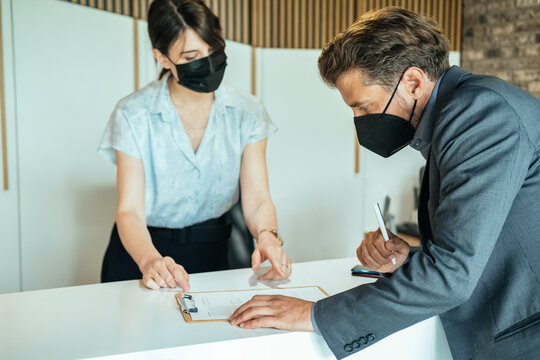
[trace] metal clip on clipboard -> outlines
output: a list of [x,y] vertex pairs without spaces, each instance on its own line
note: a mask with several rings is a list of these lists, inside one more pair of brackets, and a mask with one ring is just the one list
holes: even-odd
[[198,312],[198,310],[193,299],[191,295],[187,294],[182,294],[181,298],[181,303],[182,311],[188,313],[194,313]]

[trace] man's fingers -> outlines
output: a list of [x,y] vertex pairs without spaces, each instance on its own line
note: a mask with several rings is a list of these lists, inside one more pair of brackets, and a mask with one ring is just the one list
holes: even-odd
[[362,245],[362,254],[363,262],[365,267],[371,270],[375,270],[376,271],[380,266],[371,256],[368,251],[367,246],[368,245]]
[[[372,244],[370,247],[368,244],[367,248],[369,255],[378,263],[376,264],[382,265],[388,262],[388,258],[384,256],[379,252],[379,248],[378,247],[380,246],[384,248],[384,243],[379,244],[381,245]],[[390,254],[392,253],[385,249],[385,252]]]
[[242,312],[237,315],[231,322],[232,325],[240,324],[246,321],[258,318],[265,316],[273,315],[274,313],[273,309],[269,306],[267,306],[269,302],[263,302],[255,306],[253,306]]
[[386,248],[392,251],[401,252],[399,253],[404,252],[408,250],[409,246],[405,241],[400,238],[396,236],[386,243]]
[[357,257],[361,264],[364,266],[361,251],[361,245],[357,247],[356,253]]
[[235,312],[231,315],[229,319],[231,322],[235,320],[239,315],[251,308],[254,307],[264,305],[269,303],[267,302],[273,298],[270,296],[266,297],[258,296],[254,296],[252,299],[245,303],[235,310]]
[[273,316],[264,316],[262,317],[261,317],[245,321],[239,324],[238,326],[245,329],[266,328],[279,328],[279,323],[277,318]]
[[388,261],[392,254],[392,251],[387,248],[387,244],[391,244],[392,240],[388,241],[384,241],[384,237],[383,239],[382,237],[377,239],[378,240],[373,243],[374,246],[386,262]]

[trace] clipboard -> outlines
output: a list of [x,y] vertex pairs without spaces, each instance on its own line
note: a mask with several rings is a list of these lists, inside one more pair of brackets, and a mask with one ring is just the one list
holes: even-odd
[[[229,290],[193,292],[186,293],[182,292],[175,294],[175,298],[180,312],[182,316],[187,323],[197,323],[226,322],[231,313],[220,317],[218,313],[214,318],[208,318],[207,314],[201,314],[212,307],[207,304],[209,298],[219,299],[228,303],[229,309],[236,308],[250,299],[255,295],[281,295],[297,297],[310,301],[314,301],[330,296],[325,290],[318,286],[302,286],[298,287],[271,288],[255,289]],[[198,315],[204,316],[204,319],[197,319]],[[297,295],[306,295],[307,299]],[[216,307],[222,307],[219,303]],[[234,303],[235,299],[239,303]]]

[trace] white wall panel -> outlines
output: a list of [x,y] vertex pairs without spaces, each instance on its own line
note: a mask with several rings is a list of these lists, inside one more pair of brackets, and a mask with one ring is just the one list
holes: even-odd
[[21,224],[23,290],[35,289],[98,282],[102,258],[113,222],[116,198],[114,179],[115,167],[100,158],[96,151],[106,123],[117,101],[134,90],[133,41],[133,19],[57,0],[18,0],[13,2],[17,97]]
[[362,204],[362,177],[354,173],[354,127],[351,111],[344,105],[339,93],[329,88],[320,80],[317,70],[317,59],[321,50],[261,49],[257,50],[258,79],[258,93],[265,104],[273,121],[278,125],[279,131],[269,139],[268,158],[270,189],[277,210],[279,226],[285,241],[286,250],[294,261],[301,261],[349,256],[353,254],[363,231]]
[[230,83],[247,92],[251,92],[251,46],[234,41],[226,40],[226,42],[227,66],[224,77],[224,81]]
[[[6,114],[6,123],[9,187],[7,191],[0,189],[0,293],[20,291],[20,279],[19,222],[17,161],[15,106],[15,86],[13,72],[14,68],[12,38],[11,15],[11,0],[1,0],[2,16],[0,20],[0,26],[2,27],[4,67],[4,79]],[[0,169],[2,166],[2,159],[0,155]]]
[[451,51],[449,55],[449,61],[451,66],[453,65],[460,66],[460,60],[461,56],[460,52],[456,51]]
[[138,28],[138,42],[139,64],[139,87],[142,88],[151,82],[157,79],[159,75],[160,69],[152,54],[152,46],[149,38],[146,20],[137,20]]

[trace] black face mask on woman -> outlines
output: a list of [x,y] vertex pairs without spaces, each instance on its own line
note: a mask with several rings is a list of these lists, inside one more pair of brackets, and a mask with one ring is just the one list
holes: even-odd
[[386,158],[394,154],[405,147],[412,141],[415,130],[411,123],[417,102],[417,100],[415,100],[411,114],[408,121],[406,119],[390,114],[385,114],[398,88],[401,78],[401,76],[387,104],[382,113],[370,114],[354,117],[354,120],[359,144],[371,151],[381,156]]
[[188,63],[180,64],[175,65],[179,79],[178,83],[187,88],[196,92],[207,93],[215,91],[220,85],[223,78],[225,69],[227,64],[226,61],[227,57],[224,51],[220,50],[221,51],[216,51],[206,57],[192,61]]

